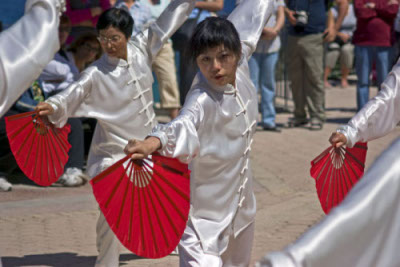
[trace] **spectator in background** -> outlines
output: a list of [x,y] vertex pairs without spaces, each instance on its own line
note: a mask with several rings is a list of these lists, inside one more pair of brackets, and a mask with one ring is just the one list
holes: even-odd
[[[77,80],[81,71],[89,64],[100,57],[101,53],[101,49],[100,44],[95,34],[87,33],[82,35],[76,39],[69,49],[65,52],[65,43],[68,37],[70,26],[70,22],[67,16],[63,15],[60,19],[59,36],[61,48],[50,63],[45,67],[40,77],[43,82],[43,90],[46,95],[53,95],[67,88],[73,82]],[[71,148],[68,153],[69,159],[65,167],[65,172],[57,182],[65,186],[78,186],[84,184],[88,177],[83,173],[84,157],[84,139],[82,122],[80,118],[69,118],[68,122],[71,126],[71,131],[68,137]],[[33,109],[39,102],[32,103]]]
[[70,18],[72,27],[67,43],[71,43],[71,42],[82,34],[87,32],[91,33],[96,34],[95,26],[99,17],[101,13],[111,7],[110,0],[66,0],[66,15]]
[[[294,117],[289,122],[289,127],[297,127],[305,125],[310,121],[310,130],[321,130],[325,119],[325,93],[323,81],[323,42],[329,42],[333,41],[347,11],[348,4],[347,0],[338,0],[339,12],[336,25],[332,14],[329,10],[330,1],[320,0],[311,1],[307,0],[287,0],[287,7],[285,9],[286,15],[290,23],[288,41],[288,68],[291,84],[295,108],[294,111]],[[306,106],[309,114],[309,121],[307,118]]]
[[[186,49],[188,45],[188,41],[191,36],[191,32],[187,32],[185,37],[179,35],[180,39],[174,38],[176,35],[172,36],[174,48],[179,54],[180,61],[179,64],[179,86],[181,98],[181,103],[183,104],[187,93],[191,86],[193,80],[198,69],[196,65],[185,55]],[[224,0],[197,0],[195,8],[190,15],[188,19],[184,24],[194,24],[194,26],[208,17],[212,16],[216,16],[215,12],[222,11],[224,4]],[[194,30],[194,27],[191,29]]]
[[357,18],[357,27],[353,37],[353,42],[355,46],[355,66],[358,80],[357,83],[357,110],[359,111],[369,100],[369,79],[372,65],[375,59],[376,64],[377,78],[377,85],[379,87],[389,72],[392,62],[392,47],[394,43],[394,21],[399,8],[399,4],[397,0],[354,0],[355,13]]
[[40,76],[40,78],[44,84],[43,88],[46,94],[52,95],[65,89],[78,78],[80,72],[89,64],[101,56],[101,49],[99,41],[97,40],[97,36],[89,33],[83,35],[74,42],[66,52],[65,43],[68,37],[71,28],[69,19],[65,14],[60,18],[59,37],[61,48],[56,54],[53,59],[44,69]]
[[129,12],[132,17],[134,21],[134,26],[132,36],[136,35],[137,34],[142,31],[143,31],[144,27],[149,24],[152,20],[152,17],[150,9],[148,6],[143,4],[142,1],[130,0],[117,0],[115,6],[117,8],[122,8]]
[[275,95],[275,69],[279,56],[279,51],[281,44],[279,33],[283,26],[285,21],[284,8],[285,4],[283,0],[274,0],[273,2],[274,12],[263,31],[255,52],[249,60],[250,76],[256,89],[261,91],[261,111],[262,119],[261,124],[264,130],[270,131],[281,132],[280,128],[276,126],[275,119],[276,112],[275,111],[275,105],[274,101]]
[[96,35],[90,33],[86,33],[88,34],[84,34],[75,40],[68,49],[66,54],[72,61],[78,70],[80,72],[84,70],[87,66],[96,60],[100,58],[102,51],[101,47]]
[[[169,114],[172,119],[176,117],[178,113],[180,106],[180,97],[176,74],[175,57],[172,45],[171,39],[166,43],[164,44],[159,53],[156,57],[153,62],[152,68],[156,76],[159,85],[159,89],[161,104],[161,108],[169,110]],[[141,0],[141,3],[149,8],[151,12],[151,20],[153,21],[157,19],[163,10],[167,7],[171,0]]]
[[[334,68],[340,55],[341,71],[341,88],[348,88],[348,76],[353,65],[354,57],[354,46],[352,43],[352,39],[353,33],[356,27],[356,18],[354,12],[353,4],[349,4],[348,11],[337,34],[335,41],[328,44],[328,48],[327,52],[325,56],[325,61],[324,84],[326,89],[332,87],[328,81],[328,78],[333,68]],[[338,10],[337,6],[331,8],[331,11],[335,19],[337,18],[338,14]]]
[[[70,22],[67,16],[63,15],[60,19],[59,36],[61,48],[50,63],[44,69],[39,79],[43,81],[42,86],[46,99],[48,95],[53,95],[67,88],[73,82],[78,79],[80,73],[87,65],[100,57],[101,53],[101,48],[96,36],[88,32],[77,38],[68,51],[65,51],[65,43],[68,37],[70,26]],[[84,133],[81,118],[69,118],[68,123],[71,127],[71,131],[68,136],[68,140],[72,148],[68,151],[69,159],[65,166],[65,173],[61,176],[57,182],[65,186],[79,186],[84,184],[88,178],[83,172],[84,160]],[[31,111],[41,101],[33,101],[28,99],[31,103]]]
[[394,55],[392,63],[392,67],[397,62],[400,55],[400,8],[399,8],[396,16],[394,24],[395,38],[394,51]]

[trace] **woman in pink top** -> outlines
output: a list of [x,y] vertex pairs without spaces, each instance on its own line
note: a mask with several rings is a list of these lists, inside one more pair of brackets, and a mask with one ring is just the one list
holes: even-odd
[[355,13],[357,18],[357,26],[353,36],[353,42],[355,45],[355,56],[356,64],[355,64],[358,81],[357,82],[357,110],[359,110],[369,101],[369,77],[371,70],[372,63],[376,60],[377,81],[379,87],[389,72],[391,62],[392,46],[394,42],[394,22],[399,6],[398,0],[354,0]]
[[110,0],[66,0],[66,15],[70,18],[72,28],[71,29],[70,35],[67,41],[68,45],[70,43],[82,34],[87,33],[92,33],[96,34],[95,29],[96,24],[100,14],[111,7]]

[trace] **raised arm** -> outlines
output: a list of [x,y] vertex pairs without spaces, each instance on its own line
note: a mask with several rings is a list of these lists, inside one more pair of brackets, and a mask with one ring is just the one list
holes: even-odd
[[228,18],[232,22],[236,28],[239,34],[243,45],[242,50],[247,59],[248,60],[256,48],[259,39],[263,29],[267,21],[273,12],[272,0],[242,0],[239,5],[235,8]]
[[[155,22],[151,24],[149,28],[145,31],[144,31],[142,36],[136,36],[139,40],[139,45],[144,45],[150,59],[151,61],[156,56],[163,45],[172,35],[184,22],[188,17],[195,5],[196,0],[172,0],[171,2]],[[140,42],[140,39],[144,39],[144,42]]]
[[400,121],[400,63],[397,63],[381,86],[381,89],[377,96],[370,100],[350,121],[347,125],[339,128],[338,131],[344,134],[347,139],[347,145],[351,147],[357,142],[361,141],[364,142],[378,138],[385,135],[395,128]]
[[59,18],[59,14],[64,7],[62,0],[27,0],[25,7],[25,15],[10,28],[0,34],[0,116],[3,115],[40,74],[42,70],[53,57],[59,48],[58,30]]

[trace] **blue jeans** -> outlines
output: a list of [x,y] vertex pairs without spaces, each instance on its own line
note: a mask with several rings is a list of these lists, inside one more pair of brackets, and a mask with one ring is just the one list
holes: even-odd
[[388,75],[391,62],[392,48],[390,47],[364,46],[361,46],[355,45],[355,65],[357,77],[358,78],[357,85],[357,112],[368,102],[369,98],[369,78],[374,60],[376,61],[377,81],[378,88],[384,80],[387,75]]
[[275,96],[275,67],[278,60],[279,54],[277,51],[272,53],[265,54],[261,53],[254,53],[249,62],[250,73],[250,77],[257,90],[261,90],[261,106],[262,122],[263,126],[275,127],[275,116],[276,116],[274,100]]

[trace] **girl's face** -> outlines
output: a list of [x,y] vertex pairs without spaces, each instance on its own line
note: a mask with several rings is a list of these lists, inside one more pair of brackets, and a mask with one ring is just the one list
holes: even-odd
[[128,41],[124,34],[118,29],[111,26],[107,28],[99,31],[99,36],[98,38],[100,42],[102,48],[105,53],[111,57],[114,57],[123,59],[127,60],[127,45]]
[[93,62],[95,59],[100,50],[100,46],[98,42],[94,41],[87,41],[81,45],[77,50],[78,57],[79,57],[85,61],[87,63]]
[[236,72],[238,64],[239,58],[231,51],[225,48],[223,44],[215,47],[206,50],[196,58],[197,64],[201,72],[210,83],[217,86],[224,86],[228,84],[235,85],[236,76]]

